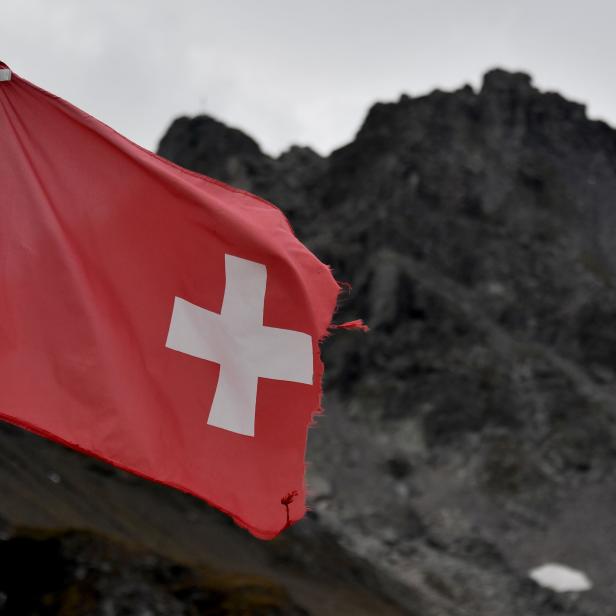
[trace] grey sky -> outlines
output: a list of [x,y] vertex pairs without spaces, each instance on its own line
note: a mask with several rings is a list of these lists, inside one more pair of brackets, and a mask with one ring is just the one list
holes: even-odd
[[590,115],[616,123],[615,37],[616,3],[612,0],[465,0],[226,0],[2,0],[0,7],[0,55],[16,72],[88,111],[147,148],[153,148],[172,118],[180,114],[205,112],[247,131],[266,151],[276,154],[293,143],[310,145],[323,154],[351,139],[373,101],[396,99],[402,91],[416,96],[437,87],[449,89],[468,83],[478,85],[482,72],[494,66],[530,71],[539,87],[553,89],[589,105]]

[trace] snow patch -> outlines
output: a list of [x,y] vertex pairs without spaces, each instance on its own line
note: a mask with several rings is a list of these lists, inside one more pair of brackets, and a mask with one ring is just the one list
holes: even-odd
[[529,577],[542,587],[548,588],[557,592],[579,592],[586,591],[592,588],[592,583],[585,573],[561,564],[553,563],[547,563],[537,568],[533,569],[529,572]]

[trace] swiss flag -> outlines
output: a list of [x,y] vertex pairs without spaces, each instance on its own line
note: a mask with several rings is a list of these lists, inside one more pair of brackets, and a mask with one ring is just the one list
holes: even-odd
[[198,496],[227,513],[256,536],[270,539],[305,513],[304,460],[307,427],[320,404],[321,369],[318,342],[327,332],[339,289],[328,268],[297,240],[282,212],[260,198],[176,166],[135,145],[89,115],[0,67],[0,418],[107,461],[129,471]]

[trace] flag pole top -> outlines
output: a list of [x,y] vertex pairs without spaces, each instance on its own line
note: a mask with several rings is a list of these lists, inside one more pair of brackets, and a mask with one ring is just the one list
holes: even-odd
[[10,69],[6,64],[1,61],[0,62],[0,82],[6,81],[10,81],[12,77],[12,73]]

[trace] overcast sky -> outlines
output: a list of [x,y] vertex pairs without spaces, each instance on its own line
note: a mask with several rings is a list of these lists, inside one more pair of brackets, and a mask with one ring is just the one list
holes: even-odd
[[352,139],[368,108],[375,100],[396,100],[402,92],[418,96],[438,87],[449,90],[468,82],[477,87],[485,70],[495,66],[529,71],[540,88],[557,90],[571,98],[588,104],[590,115],[616,124],[616,36],[616,2],[612,0],[356,0],[17,0],[0,0],[0,57],[17,73],[88,111],[143,146],[154,149],[173,116],[205,112],[248,132],[268,153],[277,154],[291,144],[309,145],[324,154]]

